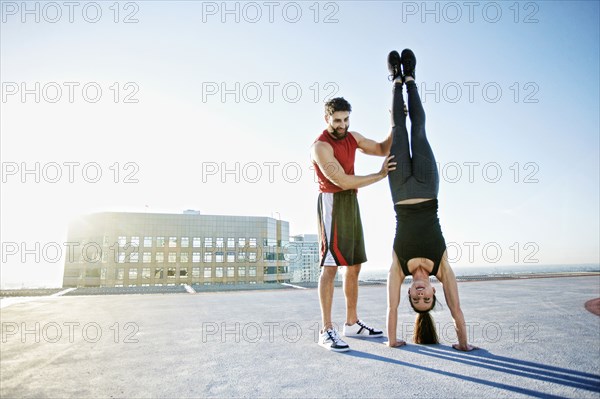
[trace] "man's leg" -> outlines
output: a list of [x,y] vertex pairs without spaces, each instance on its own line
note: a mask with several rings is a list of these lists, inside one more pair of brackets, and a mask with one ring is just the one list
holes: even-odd
[[346,325],[352,325],[358,321],[357,311],[358,291],[358,278],[361,268],[361,264],[346,267],[343,285],[346,303]]
[[375,338],[383,336],[383,331],[371,327],[357,317],[357,312],[358,290],[359,286],[358,282],[358,278],[361,268],[361,264],[351,266],[347,267],[344,280],[344,290],[347,310],[346,313],[346,322],[343,329],[344,335],[350,337]]
[[322,331],[333,327],[331,314],[334,290],[334,282],[338,266],[322,266],[319,282],[319,296],[322,318]]

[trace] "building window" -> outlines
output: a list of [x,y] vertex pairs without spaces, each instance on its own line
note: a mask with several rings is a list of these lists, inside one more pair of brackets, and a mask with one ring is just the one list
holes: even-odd
[[142,279],[150,279],[151,275],[151,269],[149,268],[142,268]]
[[180,255],[180,262],[185,263],[189,262],[188,255],[190,254],[187,252],[181,252]]
[[198,248],[201,247],[201,238],[199,237],[193,237],[192,241],[192,245],[194,248]]
[[240,266],[242,267],[238,267],[238,276],[241,277],[245,277],[246,275],[246,267],[244,266]]
[[235,268],[232,266],[228,266],[227,269],[227,277],[230,278],[235,277]]
[[211,278],[212,276],[212,269],[209,267],[204,267],[204,273],[203,271],[204,278]]
[[206,237],[205,240],[205,248],[212,248],[213,246],[213,241],[212,237]]
[[139,261],[139,252],[132,252],[130,255],[129,262],[132,263],[138,263]]
[[256,270],[257,270],[256,266],[250,266],[248,271],[248,275],[251,277],[256,277]]
[[188,269],[186,268],[180,268],[179,275],[180,278],[186,278],[188,275]]
[[101,268],[100,279],[105,281],[106,277],[107,268]]
[[200,263],[201,259],[200,254],[201,256],[200,252],[193,252],[192,255],[192,262],[195,263]]
[[118,263],[125,263],[125,260],[126,256],[125,252],[119,252],[118,255]]
[[254,248],[256,248],[257,244],[257,239],[255,238],[249,238],[249,247]]
[[223,261],[223,252],[216,252],[215,255],[215,262],[222,263]]
[[168,255],[168,262],[171,263],[176,263],[176,255],[178,255],[174,252],[169,252]]
[[167,278],[175,278],[176,274],[176,268],[174,267],[169,267],[167,273]]
[[160,248],[165,246],[165,238],[163,237],[157,237],[156,240],[156,246]]
[[137,278],[138,272],[137,268],[130,268],[129,271],[129,280],[136,280]]
[[126,236],[119,236],[118,239],[118,243],[119,247],[124,247],[126,244]]
[[227,248],[235,248],[235,238],[232,237],[228,237],[227,240]]
[[211,252],[205,252],[204,255],[204,261],[205,263],[209,263],[212,262],[212,257],[213,253]]
[[144,247],[148,248],[151,247],[152,247],[152,237],[147,236],[145,237],[144,238]]
[[193,267],[192,270],[192,278],[200,278],[200,268],[198,267]]
[[163,263],[164,261],[164,252],[156,252],[156,262],[159,263]]
[[251,262],[255,263],[257,259],[257,254],[254,252],[250,252],[249,255],[249,262]]
[[164,277],[164,272],[163,268],[155,268],[155,272],[154,275],[155,279],[163,279]]
[[176,248],[177,246],[177,237],[169,237],[169,248]]
[[246,252],[244,251],[238,253],[238,262],[245,262],[246,258]]
[[181,247],[184,248],[188,248],[189,246],[189,237],[182,237],[181,240]]
[[118,280],[123,280],[124,276],[124,268],[119,268],[117,269],[116,278]]
[[143,263],[151,263],[151,252],[144,252],[143,255]]
[[234,263],[235,261],[235,252],[227,252],[227,263]]
[[246,243],[246,240],[247,239],[239,237],[241,238],[238,238],[238,248],[242,248],[245,247]]
[[216,240],[216,247],[218,248],[222,248],[224,245],[224,238],[222,237],[217,237]]
[[215,277],[218,278],[222,278],[223,276],[223,267],[216,267],[215,270]]
[[140,237],[138,236],[132,236],[131,238],[130,245],[137,249],[140,245]]

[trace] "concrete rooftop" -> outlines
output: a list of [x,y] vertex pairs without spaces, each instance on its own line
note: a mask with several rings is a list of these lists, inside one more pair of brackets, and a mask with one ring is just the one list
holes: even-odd
[[[455,342],[450,314],[445,306],[434,312],[442,344],[425,346],[410,343],[402,348],[391,349],[383,345],[384,339],[346,339],[352,350],[345,353],[329,352],[317,345],[319,306],[316,289],[294,289],[257,291],[166,294],[37,297],[6,303],[1,310],[2,338],[0,353],[0,394],[2,398],[25,397],[73,398],[220,397],[344,397],[510,398],[533,397],[600,398],[600,318],[584,308],[585,301],[600,297],[600,276],[459,282],[462,307],[470,330],[470,342],[483,348],[469,353],[455,351],[449,346]],[[360,287],[359,317],[384,330],[386,307],[386,287],[380,286]],[[406,302],[406,286],[403,287],[399,316],[399,337],[409,341],[414,317]],[[334,320],[341,324],[345,320],[342,288],[335,288]]]

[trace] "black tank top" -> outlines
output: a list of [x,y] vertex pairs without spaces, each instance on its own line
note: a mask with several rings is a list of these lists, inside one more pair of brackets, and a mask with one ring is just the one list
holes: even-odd
[[425,258],[433,261],[434,266],[430,274],[435,276],[437,274],[442,257],[446,247],[438,217],[438,199],[434,199],[420,203],[405,205],[395,205],[396,218],[397,224],[393,248],[400,262],[404,275],[411,275],[408,269],[408,261],[414,258]]

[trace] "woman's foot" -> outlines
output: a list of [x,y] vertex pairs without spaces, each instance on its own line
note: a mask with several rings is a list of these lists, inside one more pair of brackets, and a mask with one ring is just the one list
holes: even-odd
[[408,49],[404,49],[402,52],[401,59],[403,74],[405,81],[407,77],[412,77],[410,78],[415,79],[416,58],[412,50]]
[[394,50],[389,53],[387,60],[387,64],[390,74],[389,78],[391,82],[398,78],[402,78],[401,62],[402,64],[401,58],[397,51]]

